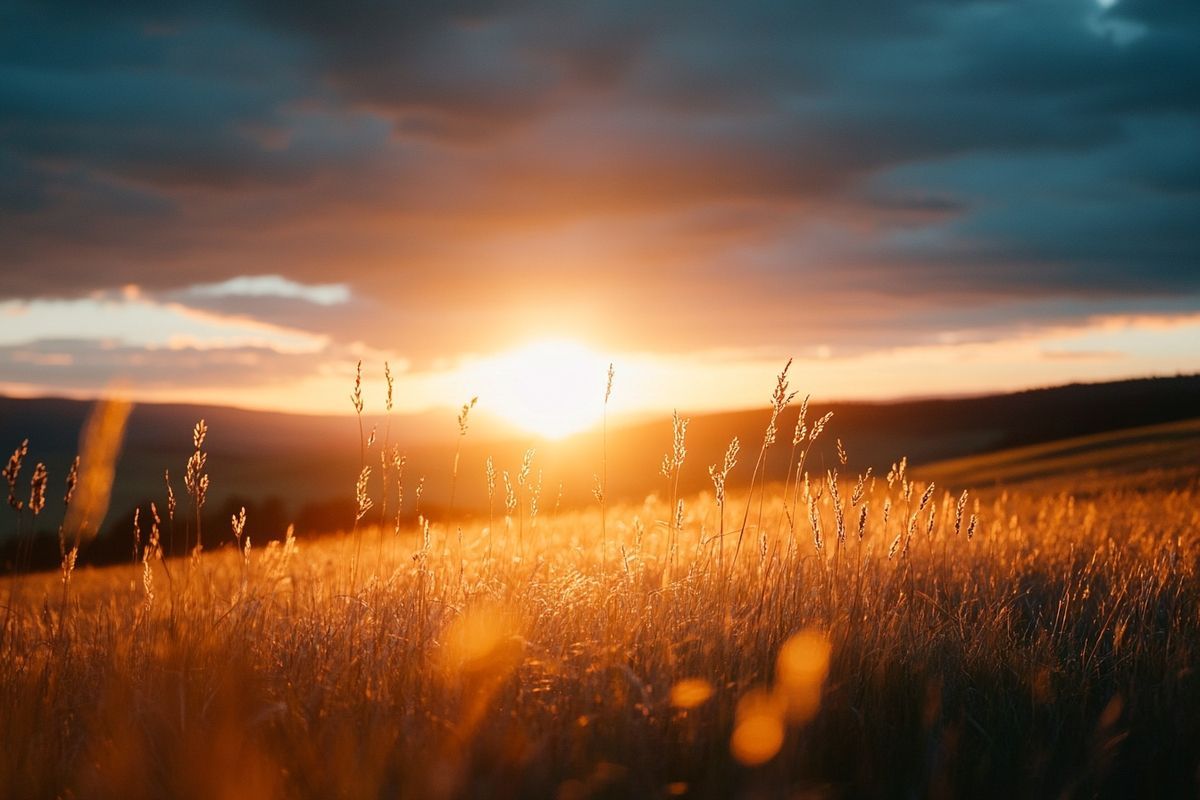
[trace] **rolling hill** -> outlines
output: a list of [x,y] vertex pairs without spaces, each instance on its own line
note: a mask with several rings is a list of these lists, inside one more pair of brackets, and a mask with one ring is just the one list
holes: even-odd
[[[1200,459],[1194,420],[1200,405],[1200,375],[1065,386],[992,396],[879,403],[812,403],[810,419],[832,410],[835,416],[808,462],[815,473],[839,466],[833,447],[842,438],[850,458],[842,474],[886,467],[902,455],[940,482],[967,483],[1026,480],[1059,471],[1075,474],[1102,458],[1112,464],[1183,463]],[[204,407],[146,404],[134,408],[117,472],[106,530],[129,531],[134,505],[164,502],[164,470],[170,470],[178,493],[195,420],[208,419],[208,468],[213,480],[207,508],[217,525],[228,527],[228,514],[244,505],[250,511],[249,533],[258,540],[278,536],[291,521],[302,531],[337,529],[350,525],[355,481],[360,471],[357,422],[350,416],[311,417]],[[516,436],[501,424],[481,416],[463,443],[455,502],[461,513],[487,515],[489,500],[484,478],[486,459],[493,458],[497,472],[509,471],[514,477],[527,447],[536,449],[532,479],[540,480],[544,509],[591,504],[595,475],[603,471],[601,436],[596,430],[556,442]],[[24,480],[38,460],[50,469],[53,504],[92,403],[69,400],[0,398],[0,446],[12,448],[28,437],[30,449]],[[422,512],[434,514],[449,501],[456,432],[453,409],[442,409],[417,417],[393,417],[389,441],[406,457],[404,516],[415,516],[416,486],[422,485]],[[688,457],[680,478],[680,492],[710,489],[707,466],[720,459],[733,435],[743,442],[741,462],[730,478],[731,489],[747,483],[769,413],[762,409],[693,416],[687,434]],[[672,439],[669,418],[625,424],[613,420],[608,435],[608,495],[612,500],[641,498],[666,488],[657,468]],[[792,405],[780,420],[779,444],[768,451],[765,466],[768,479],[784,479],[798,407]],[[11,519],[0,520],[0,539],[10,533]],[[379,423],[380,440],[386,427],[380,418],[368,418],[367,428]],[[368,454],[370,464],[379,465],[379,445]],[[370,489],[380,492],[376,476]]]
[[922,479],[935,481],[946,486],[982,488],[991,485],[1011,486],[1035,481],[1069,483],[1076,489],[1094,481],[1109,481],[1133,475],[1154,474],[1158,486],[1173,474],[1194,475],[1200,466],[1200,418],[1183,421],[1070,438],[937,462],[920,467],[916,472]]

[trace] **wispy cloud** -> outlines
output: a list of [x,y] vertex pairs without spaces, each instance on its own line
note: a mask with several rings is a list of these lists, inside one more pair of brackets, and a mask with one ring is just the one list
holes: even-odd
[[136,347],[148,349],[179,349],[185,345],[194,349],[266,348],[289,353],[316,353],[328,344],[328,337],[272,325],[250,318],[222,315],[172,302],[158,302],[133,291],[67,300],[38,299],[25,301],[12,300],[0,302],[0,314],[12,320],[0,330],[0,346],[22,345],[51,340],[95,341],[109,347]]
[[348,302],[351,296],[350,289],[346,283],[302,284],[279,275],[257,275],[253,276],[239,276],[217,283],[202,284],[190,287],[184,291],[184,296],[211,297],[249,297],[253,298],[272,297],[301,300],[318,305],[335,305]]

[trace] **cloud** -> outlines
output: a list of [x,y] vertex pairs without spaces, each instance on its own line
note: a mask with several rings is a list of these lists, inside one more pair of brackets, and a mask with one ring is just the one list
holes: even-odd
[[128,346],[150,350],[217,350],[248,347],[268,349],[283,353],[316,353],[326,348],[328,337],[273,325],[252,318],[232,316],[193,308],[176,303],[161,303],[142,296],[136,287],[129,287],[121,295],[100,293],[86,298],[64,300],[0,301],[0,317],[9,317],[14,321],[0,330],[0,346],[18,346],[60,339],[93,341],[109,348]]
[[[52,392],[77,393],[117,384],[137,390],[138,394],[169,393],[188,386],[228,392],[250,387],[274,386],[292,383],[309,372],[314,364],[309,354],[283,353],[267,347],[239,346],[215,349],[186,346],[149,350],[140,346],[103,343],[90,339],[49,339],[26,344],[0,346],[0,384],[9,387],[36,386]],[[236,402],[236,395],[229,395],[226,402]]]
[[191,287],[184,292],[185,296],[190,295],[200,297],[248,297],[252,298],[273,297],[300,300],[313,304],[326,306],[344,303],[350,299],[350,289],[343,283],[309,285],[298,283],[279,275],[259,275],[255,276],[241,276],[218,283],[203,284]]

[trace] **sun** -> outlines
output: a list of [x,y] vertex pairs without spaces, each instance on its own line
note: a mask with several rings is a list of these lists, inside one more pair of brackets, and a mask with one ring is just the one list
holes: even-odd
[[597,424],[603,412],[608,362],[576,340],[549,339],[532,342],[483,361],[476,368],[481,406],[523,429],[550,439],[559,439]]

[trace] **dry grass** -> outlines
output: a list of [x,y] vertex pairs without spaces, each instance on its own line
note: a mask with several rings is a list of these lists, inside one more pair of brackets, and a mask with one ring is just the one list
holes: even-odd
[[999,482],[1008,485],[1037,481],[1044,485],[1049,482],[1077,491],[1098,488],[1102,492],[1114,476],[1124,476],[1127,485],[1130,478],[1151,480],[1158,483],[1171,483],[1173,472],[1178,471],[1185,480],[1195,469],[1200,451],[1200,418],[1177,422],[1129,428],[1123,430],[1009,449],[998,452],[944,461],[926,466],[921,471],[921,477],[945,483],[985,486]]
[[[758,483],[736,493],[724,485],[737,449],[716,469],[718,494],[678,498],[664,481],[666,499],[569,512],[535,511],[539,485],[529,455],[507,486],[506,518],[431,520],[414,530],[358,531],[381,546],[361,549],[355,536],[232,546],[181,560],[75,573],[67,594],[57,573],[9,580],[0,657],[0,791],[12,797],[435,797],[894,796],[1163,796],[1195,793],[1200,752],[1200,543],[1197,475],[1172,488],[1115,484],[1085,500],[1031,489],[964,496],[910,480],[899,464],[889,476],[792,475],[787,486]],[[669,476],[692,467],[677,421]]]

